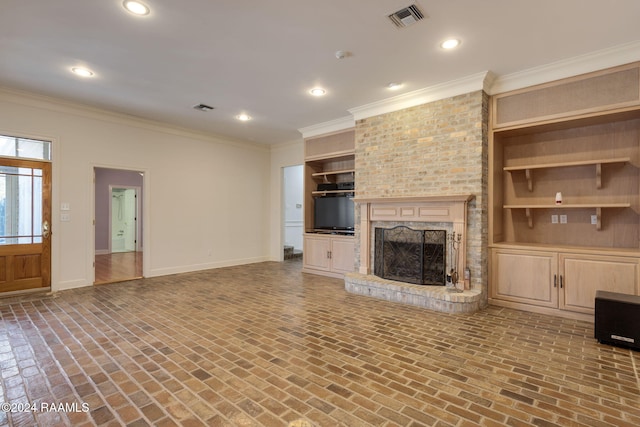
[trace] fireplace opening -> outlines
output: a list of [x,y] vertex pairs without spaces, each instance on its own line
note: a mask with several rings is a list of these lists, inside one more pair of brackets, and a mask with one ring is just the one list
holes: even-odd
[[374,275],[386,279],[421,285],[446,285],[446,230],[417,230],[404,226],[397,226],[393,228],[375,228],[374,257]]

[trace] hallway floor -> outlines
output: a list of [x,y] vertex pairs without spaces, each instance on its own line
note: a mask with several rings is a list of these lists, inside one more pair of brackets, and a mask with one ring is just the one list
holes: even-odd
[[142,277],[143,265],[143,252],[117,252],[107,254],[95,255],[95,284],[106,284],[129,280]]
[[345,293],[343,281],[301,273],[299,260],[281,263],[270,262],[91,287],[38,296],[0,300],[0,368],[2,388],[0,426],[64,425],[81,426],[418,426],[640,426],[640,352],[598,344],[593,337],[593,324],[495,307],[473,314],[451,315]]

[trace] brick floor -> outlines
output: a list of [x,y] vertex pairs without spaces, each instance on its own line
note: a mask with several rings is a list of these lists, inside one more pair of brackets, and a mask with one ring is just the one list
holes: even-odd
[[346,293],[343,281],[301,273],[299,260],[282,263],[265,263],[147,279],[60,292],[53,295],[0,299],[0,344],[1,402],[14,411],[0,412],[0,426],[64,425],[83,426],[424,426],[636,426],[640,425],[640,353],[597,343],[593,336],[593,324],[495,307],[471,314],[446,314]]

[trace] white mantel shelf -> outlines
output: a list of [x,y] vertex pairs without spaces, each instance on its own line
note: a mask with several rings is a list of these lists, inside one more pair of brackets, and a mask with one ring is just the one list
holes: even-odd
[[470,201],[476,196],[467,194],[461,195],[426,196],[393,197],[379,197],[375,198],[359,197],[353,198],[353,201],[360,204],[366,203],[373,204],[411,204],[415,203],[419,204],[426,203],[457,202],[461,202],[465,203]]

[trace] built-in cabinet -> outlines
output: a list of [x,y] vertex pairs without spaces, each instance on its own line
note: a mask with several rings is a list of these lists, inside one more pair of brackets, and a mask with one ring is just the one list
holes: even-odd
[[342,277],[343,274],[354,270],[354,259],[355,245],[353,236],[327,235],[312,233],[307,233],[304,237],[303,262],[304,271],[308,272],[338,277]]
[[625,66],[499,95],[492,97],[489,165],[490,303],[587,319],[593,313],[596,290],[602,290],[640,295],[640,64]]
[[635,257],[603,256],[588,254],[553,252],[538,250],[518,250],[496,248],[492,249],[492,276],[491,299],[512,303],[507,305],[522,308],[523,304],[562,310],[578,313],[593,314],[596,290],[603,290],[628,294],[638,294],[640,279],[640,260]]
[[343,131],[305,139],[304,194],[305,229],[303,255],[303,272],[325,275],[335,277],[342,277],[344,273],[353,271],[355,263],[355,244],[352,230],[340,230],[332,231],[314,229],[315,220],[314,216],[316,199],[320,197],[353,197],[355,192],[353,185],[355,178],[355,133],[353,129]]

